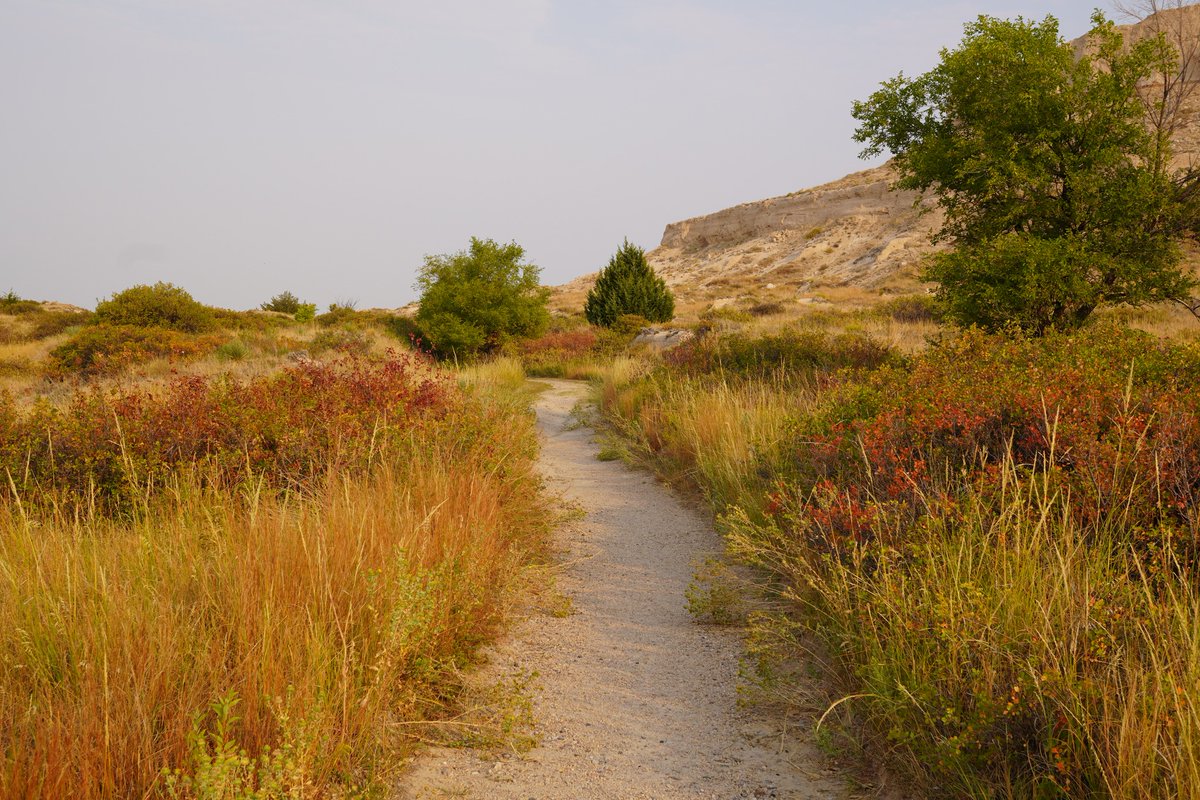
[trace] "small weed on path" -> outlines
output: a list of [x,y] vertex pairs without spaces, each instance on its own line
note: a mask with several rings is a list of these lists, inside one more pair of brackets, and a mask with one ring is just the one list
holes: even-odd
[[685,593],[688,610],[697,621],[720,625],[739,625],[746,623],[748,611],[747,586],[728,563],[717,557],[709,557],[694,566],[693,578]]

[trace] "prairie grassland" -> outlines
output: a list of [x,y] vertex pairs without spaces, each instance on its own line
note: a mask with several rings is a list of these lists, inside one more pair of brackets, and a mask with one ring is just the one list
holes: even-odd
[[775,458],[784,436],[791,413],[808,401],[808,392],[771,383],[718,381],[701,386],[695,381],[664,372],[651,383],[637,383],[636,374],[616,368],[601,385],[601,406],[642,459],[650,459],[674,485],[699,487],[714,508],[721,509],[738,504],[760,511],[766,504],[766,494],[758,491],[763,480],[754,473],[758,460]]
[[40,380],[40,368],[45,362],[50,352],[64,337],[56,336],[48,339],[31,341],[26,340],[7,342],[0,342],[0,391],[5,391],[15,394],[26,392]]
[[827,338],[828,359],[815,363],[810,340],[797,338],[780,371],[763,370],[763,363],[780,363],[780,341],[767,339],[758,354],[746,340],[727,350],[707,345],[681,351],[641,378],[608,378],[599,389],[604,411],[649,466],[701,489],[721,521],[733,556],[762,569],[768,600],[751,621],[760,687],[786,698],[796,654],[820,666],[830,691],[821,733],[834,745],[866,746],[926,796],[1200,798],[1200,605],[1197,486],[1200,475],[1200,402],[1194,392],[1200,361],[1193,346],[1172,346],[1103,325],[1074,337],[1014,341],[972,333],[950,337],[913,358],[857,361],[863,349],[838,349],[836,335]]
[[[95,485],[70,470],[43,471],[41,481],[24,481],[9,468],[0,509],[0,796],[104,798],[337,797],[382,791],[421,729],[418,722],[453,715],[460,672],[501,624],[513,591],[543,547],[548,515],[532,465],[537,448],[530,416],[522,407],[459,388],[435,371],[400,370],[367,358],[350,369],[320,368],[323,392],[297,393],[292,378],[184,378],[207,403],[155,405],[156,390],[116,396],[107,408],[127,424],[122,434],[86,449],[80,436],[105,415],[81,400],[58,407],[48,430],[62,445],[53,454],[27,446],[24,459],[97,459],[106,446],[118,456],[102,463],[127,470],[112,485],[137,488],[105,505]],[[234,386],[260,417],[210,415]],[[339,438],[326,442],[286,438],[290,426],[302,433],[310,415]],[[32,412],[9,406],[2,429],[19,434]]]
[[331,353],[382,354],[391,348],[410,350],[409,340],[390,327],[391,316],[352,311],[341,323],[298,323],[282,315],[217,310],[221,321],[217,328],[204,334],[191,334],[154,327],[98,325],[88,313],[44,312],[13,316],[0,312],[0,387],[24,402],[41,397],[60,398],[81,381],[91,386],[129,386],[163,382],[180,373],[208,376],[231,373],[241,377],[271,373],[287,363],[289,356],[325,357]]

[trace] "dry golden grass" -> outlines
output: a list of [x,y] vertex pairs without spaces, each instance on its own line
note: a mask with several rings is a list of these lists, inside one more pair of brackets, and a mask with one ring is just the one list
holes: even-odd
[[[142,360],[125,369],[88,378],[89,383],[98,388],[158,385],[180,374],[210,376],[222,374],[244,377],[270,374],[299,357],[324,358],[337,351],[330,346],[351,346],[355,352],[381,354],[390,349],[405,350],[411,346],[377,327],[368,326],[349,330],[324,328],[314,323],[256,332],[228,330],[218,333],[219,338],[229,342],[241,343],[244,347],[236,358],[225,357],[220,348],[202,357],[185,359],[153,358]],[[49,357],[52,350],[70,339],[69,334],[60,334],[40,340],[0,344],[0,390],[8,391],[20,402],[26,404],[38,399],[58,400],[70,393],[77,380],[74,376],[58,374],[49,369]]]
[[402,458],[384,458],[366,475],[333,474],[307,495],[269,493],[252,482],[226,490],[204,488],[198,474],[184,468],[163,491],[122,519],[32,507],[17,500],[0,504],[0,797],[180,798],[334,797],[356,788],[379,792],[396,772],[424,720],[452,714],[459,677],[480,643],[496,632],[527,566],[540,554],[549,517],[532,464],[537,442],[525,407],[479,397],[451,404],[448,416],[411,430]]
[[1114,318],[1133,328],[1146,331],[1164,339],[1179,341],[1193,341],[1200,338],[1200,319],[1175,302],[1137,308],[1103,309],[1096,314],[1098,318]]
[[66,336],[61,335],[38,341],[21,341],[0,344],[0,390],[6,390],[16,395],[26,394],[41,381],[40,371],[50,351],[64,340]]
[[782,311],[757,317],[749,317],[730,324],[721,324],[724,328],[749,338],[778,334],[785,331],[806,330],[823,332],[835,335],[846,333],[864,334],[906,353],[918,352],[926,347],[929,339],[945,329],[944,325],[934,322],[909,322],[897,321],[886,315],[869,311],[847,310],[831,305],[806,305],[797,307],[786,307]]

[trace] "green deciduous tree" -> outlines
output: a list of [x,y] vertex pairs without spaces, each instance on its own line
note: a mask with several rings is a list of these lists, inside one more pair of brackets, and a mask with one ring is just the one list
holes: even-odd
[[585,302],[584,311],[587,320],[596,326],[613,327],[623,315],[637,315],[651,322],[667,322],[674,317],[674,298],[664,281],[649,266],[643,249],[626,241],[601,271]]
[[1178,267],[1177,237],[1192,223],[1185,201],[1189,176],[1171,174],[1170,137],[1156,134],[1138,92],[1138,83],[1156,71],[1174,68],[1173,48],[1162,36],[1126,45],[1112,23],[1098,13],[1081,54],[1060,37],[1057,21],[1001,20],[982,16],[968,25],[959,48],[942,52],[940,65],[915,79],[899,75],[852,109],[866,157],[891,151],[901,176],[897,187],[935,193],[946,217],[937,239],[951,242],[955,247],[932,258],[924,276],[940,284],[939,293],[951,320],[994,328],[1012,324],[1034,332],[1080,325],[1101,303],[1141,304],[1186,296],[1193,282]]
[[447,255],[426,256],[415,286],[422,293],[416,320],[428,343],[441,355],[460,357],[494,350],[511,337],[539,336],[548,327],[549,315],[546,305],[550,291],[539,284],[540,268],[524,261],[524,249],[515,243],[502,244],[473,237],[467,250]]

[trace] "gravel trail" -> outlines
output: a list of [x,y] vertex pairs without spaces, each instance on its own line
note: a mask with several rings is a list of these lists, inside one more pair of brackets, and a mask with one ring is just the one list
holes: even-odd
[[538,613],[519,623],[492,654],[490,669],[538,672],[533,702],[539,745],[523,755],[496,755],[461,749],[434,748],[419,756],[402,781],[401,798],[471,798],[508,800],[691,799],[844,798],[853,796],[845,779],[832,772],[810,742],[763,711],[737,708],[736,677],[742,645],[736,631],[697,624],[687,612],[684,594],[695,562],[722,546],[710,522],[645,473],[616,462],[600,462],[590,428],[572,428],[571,408],[587,394],[585,385],[555,380],[536,404],[544,444],[540,467],[551,485],[586,514],[557,533],[566,564],[558,586],[571,600],[571,613],[564,617]]

